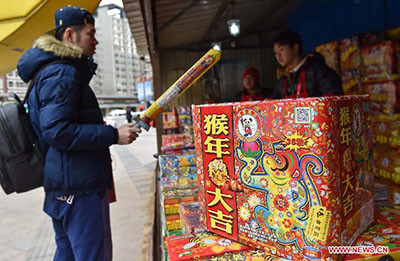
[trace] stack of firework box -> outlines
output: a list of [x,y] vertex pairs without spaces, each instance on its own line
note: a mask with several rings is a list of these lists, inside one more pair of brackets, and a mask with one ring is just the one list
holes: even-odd
[[162,114],[163,124],[162,146],[161,148],[162,152],[166,154],[171,153],[175,153],[184,152],[194,148],[193,133],[192,121],[191,114],[191,106],[181,106],[173,109],[169,112],[165,112]]
[[328,246],[351,245],[374,220],[372,148],[372,137],[370,121],[370,105],[368,96],[343,96],[333,97],[294,99],[258,102],[206,105],[194,106],[193,113],[197,167],[199,180],[199,196],[203,213],[202,220],[209,231],[231,240],[240,242],[257,249],[268,255],[273,255],[292,260],[340,260],[341,256],[328,253]]
[[200,221],[200,211],[198,199],[198,189],[197,170],[195,164],[195,158],[193,153],[182,153],[178,154],[159,155],[160,177],[160,193],[162,233],[163,237],[186,234],[203,231],[204,227]]
[[[384,183],[384,186],[377,185],[377,199],[383,199],[382,195],[387,195],[386,197],[390,203],[400,203],[400,135],[399,131],[400,123],[400,79],[399,75],[400,69],[400,29],[399,28],[383,33],[367,34],[354,36],[320,46],[316,49],[321,52],[327,61],[334,60],[336,67],[339,65],[342,78],[343,88],[346,94],[369,94],[371,101],[371,109],[373,134],[375,177]],[[334,51],[328,52],[327,50],[339,50],[339,54]],[[338,49],[331,47],[339,45]]]

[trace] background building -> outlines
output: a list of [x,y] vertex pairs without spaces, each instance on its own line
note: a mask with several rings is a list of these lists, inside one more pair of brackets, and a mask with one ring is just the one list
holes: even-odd
[[140,73],[140,59],[136,51],[136,46],[129,27],[128,21],[122,8],[113,4],[98,7],[95,13],[96,23],[96,37],[99,41],[94,59],[98,66],[96,73],[92,80],[91,85],[97,95],[106,95],[131,97],[137,99],[138,95],[136,81]]
[[[96,53],[93,58],[98,65],[96,72],[90,84],[98,99],[101,108],[104,114],[108,113],[110,109],[121,109],[129,106],[135,109],[140,105],[153,100],[152,76],[152,72],[150,60],[148,56],[139,57],[136,50],[136,46],[126,17],[123,8],[113,4],[99,6],[94,15],[95,17],[96,37],[99,43],[96,48]],[[4,76],[0,77],[0,99],[6,100],[8,96],[7,92],[13,91],[23,98],[25,95],[28,85],[21,80],[16,69]],[[139,82],[140,94],[138,96],[138,84]],[[147,88],[141,88],[141,86],[147,86]]]

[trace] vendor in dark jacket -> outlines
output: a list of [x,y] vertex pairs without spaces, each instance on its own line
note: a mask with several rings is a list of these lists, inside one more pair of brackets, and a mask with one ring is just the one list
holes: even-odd
[[263,100],[268,97],[269,97],[271,93],[266,89],[262,88],[259,83],[259,72],[253,67],[249,67],[243,72],[242,77],[243,90],[235,95],[235,101],[245,102],[246,101],[252,101]]
[[271,98],[278,99],[308,97],[315,97],[339,95],[343,95],[343,91],[340,77],[334,70],[327,66],[322,55],[316,53],[312,53],[302,56],[302,45],[300,36],[296,32],[285,31],[276,38],[273,46],[276,59],[281,66],[287,70],[280,77]]

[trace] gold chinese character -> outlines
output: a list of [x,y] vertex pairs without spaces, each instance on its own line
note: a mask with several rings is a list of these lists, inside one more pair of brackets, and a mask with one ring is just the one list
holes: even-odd
[[[209,210],[210,216],[209,214],[210,220],[210,224],[212,228],[220,230],[225,232],[228,234],[232,234],[232,224],[233,216],[229,215],[226,215],[220,210],[215,211]],[[221,225],[222,226],[217,226],[217,224]],[[210,215],[213,214],[215,215]]]
[[207,135],[218,135],[222,133],[223,133],[228,136],[228,119],[226,115],[224,114],[220,115],[214,114],[211,115],[205,115],[205,120],[204,118],[205,125],[204,127],[206,136]]
[[209,135],[204,143],[207,147],[208,148],[204,151],[208,153],[213,153],[217,154],[217,158],[221,158],[222,156],[222,154],[228,155],[230,154],[229,151],[222,151],[222,148],[227,148],[230,146],[227,144],[221,144],[224,142],[229,142],[229,139],[227,138],[221,139],[213,138],[210,136]]
[[342,137],[341,144],[347,143],[345,144],[348,145],[351,140],[350,133],[351,135],[350,131],[351,129],[350,127],[348,128],[343,128],[341,132],[341,139]]
[[353,190],[354,187],[353,186],[351,183],[351,180],[354,176],[347,175],[346,178],[347,179],[343,181],[342,184],[346,184],[346,186],[343,194],[344,196],[347,192],[349,187],[351,191],[352,190]]
[[232,195],[226,194],[222,194],[220,189],[218,188],[217,187],[215,192],[207,190],[207,193],[214,195],[215,195],[213,201],[208,204],[209,207],[214,206],[220,202],[227,211],[232,212],[233,209],[224,201],[223,197],[231,199],[232,197]]
[[343,200],[344,208],[344,215],[346,216],[353,208],[353,199],[354,195],[350,193],[351,194],[348,194],[346,198]]
[[342,107],[344,108],[340,108],[340,125],[342,126],[346,125],[350,123],[350,118],[349,107]]

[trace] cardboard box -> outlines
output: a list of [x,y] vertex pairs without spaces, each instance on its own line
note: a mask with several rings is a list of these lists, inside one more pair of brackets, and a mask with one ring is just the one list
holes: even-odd
[[329,257],[327,245],[350,245],[373,220],[373,194],[372,143],[368,96],[343,96],[337,97],[313,98],[194,106],[194,127],[196,136],[196,154],[199,177],[203,186],[199,191],[203,199],[207,226],[210,231],[260,249],[269,253],[273,250],[279,256],[296,260],[307,258],[325,259]]
[[218,255],[222,255],[227,251],[233,253],[251,249],[249,247],[244,245],[222,237],[217,235],[214,235],[208,232],[203,232],[192,235],[176,236],[171,236],[166,238],[169,259],[170,261],[183,260],[197,260],[209,257]]

